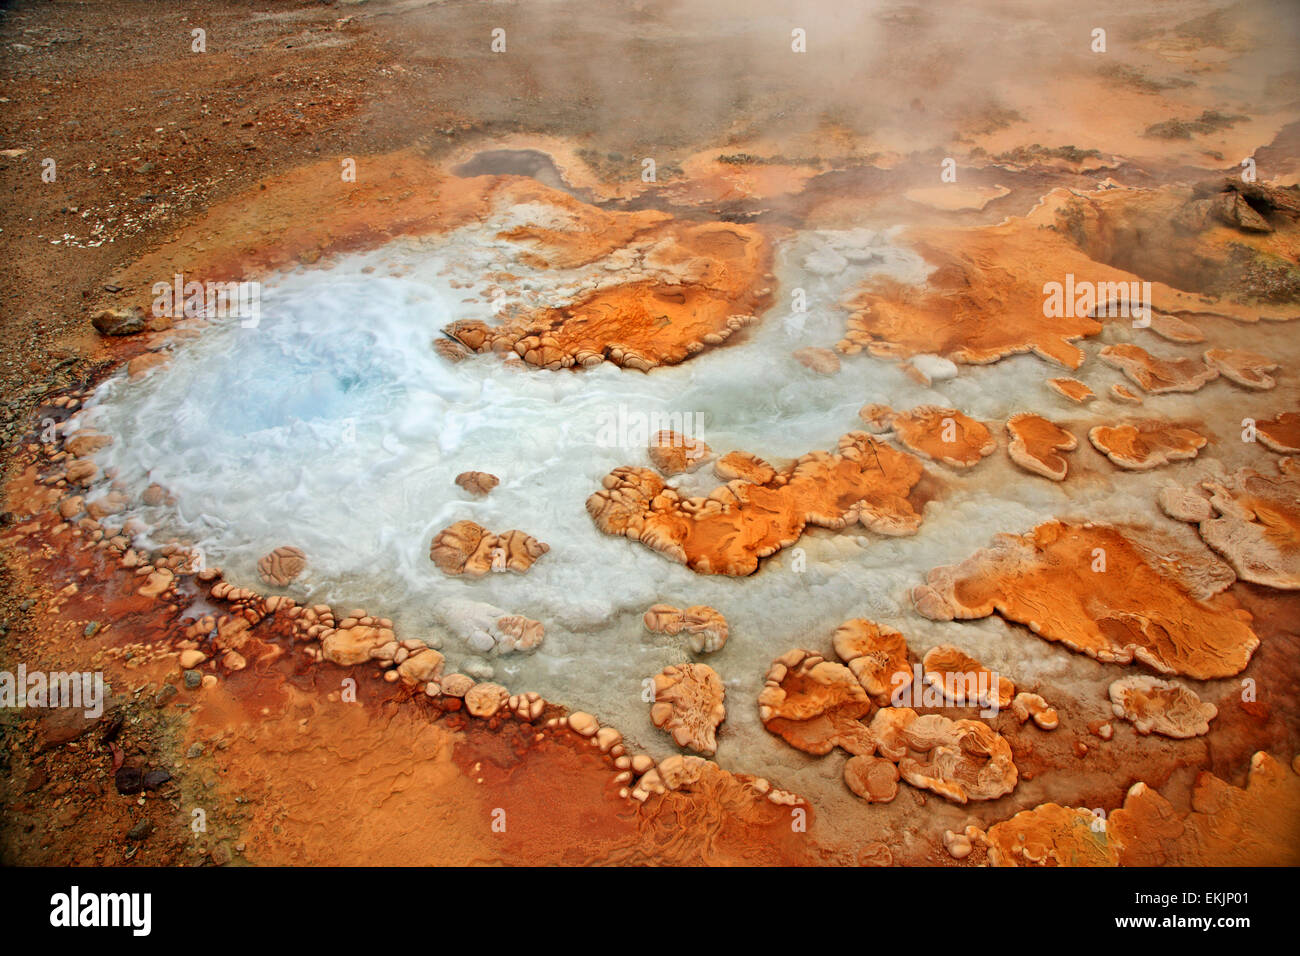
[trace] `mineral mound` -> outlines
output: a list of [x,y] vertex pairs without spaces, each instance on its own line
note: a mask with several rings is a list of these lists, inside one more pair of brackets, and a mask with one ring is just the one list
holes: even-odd
[[713,653],[721,649],[727,641],[729,629],[724,616],[714,608],[707,606],[693,606],[683,610],[664,604],[657,604],[648,609],[643,618],[646,628],[653,632],[674,635],[685,632],[693,652],[697,654]]
[[1220,479],[1206,479],[1191,487],[1169,486],[1162,490],[1158,498],[1161,509],[1172,518],[1195,523],[1203,540],[1229,562],[1242,580],[1286,590],[1300,589],[1300,476],[1280,470],[1278,475],[1267,475],[1245,468]]
[[1019,776],[1008,741],[982,721],[965,719],[955,721],[938,714],[918,716],[913,709],[896,707],[879,709],[869,727],[881,755],[897,762],[902,779],[919,788],[929,790],[953,802],[964,804],[969,801],[998,799],[1015,788]]
[[996,443],[986,426],[955,409],[930,405],[917,407],[901,414],[883,405],[868,405],[859,411],[860,416],[876,434],[891,431],[902,444],[924,457],[957,468],[969,468],[996,450]]
[[444,573],[451,575],[467,574],[474,577],[482,576],[492,570],[526,572],[537,559],[549,550],[549,546],[521,531],[511,530],[499,535],[494,534],[472,521],[464,520],[455,523],[435,535],[431,543],[430,558]]
[[875,703],[887,707],[893,697],[912,684],[913,670],[909,660],[909,650],[903,635],[898,631],[862,618],[857,618],[845,622],[838,627],[832,638],[835,654],[846,664]]
[[1219,713],[1213,704],[1203,703],[1195,692],[1181,684],[1144,675],[1127,677],[1111,682],[1108,692],[1115,715],[1131,722],[1140,734],[1155,733],[1180,740],[1209,733],[1209,722]]
[[1132,381],[1148,393],[1189,392],[1195,391],[1219,376],[1219,369],[1198,358],[1160,359],[1139,346],[1130,344],[1120,344],[1103,347],[1098,356],[1108,364],[1119,369]]
[[1149,420],[1112,426],[1096,426],[1090,429],[1088,436],[1091,443],[1114,464],[1127,470],[1148,470],[1173,461],[1194,458],[1207,442],[1205,437],[1191,429],[1160,420]]
[[1022,413],[1008,419],[1006,426],[1010,439],[1007,452],[1015,463],[1026,470],[1055,481],[1063,481],[1068,471],[1068,462],[1059,452],[1077,449],[1078,441],[1071,432],[1038,415]]
[[1052,520],[1023,535],[999,534],[992,548],[980,550],[961,564],[934,569],[912,595],[917,611],[934,620],[975,619],[995,613],[1024,625],[1039,636],[1108,663],[1128,663],[1136,659],[1162,673],[1205,679],[1232,676],[1244,670],[1259,642],[1249,623],[1252,618],[1227,595],[1198,596],[1192,585],[1119,528],[1092,524],[1074,525]]
[[300,549],[289,545],[277,548],[260,559],[257,566],[259,575],[265,583],[280,587],[286,586],[298,577],[306,567],[306,554]]
[[701,573],[741,576],[756,572],[760,559],[795,543],[808,525],[840,530],[857,521],[870,530],[887,535],[908,535],[916,532],[922,517],[908,497],[925,472],[920,461],[861,432],[850,432],[840,438],[836,453],[814,452],[803,456],[763,484],[737,479],[718,487],[706,497],[684,498],[652,470],[628,466],[617,468],[602,481],[603,488],[587,498],[586,508],[602,532],[629,537]]
[[758,698],[759,716],[768,731],[781,737],[795,748],[821,756],[838,746],[852,754],[871,755],[876,747],[871,733],[861,719],[871,713],[872,703],[852,672],[844,665],[825,660],[822,656],[810,651],[795,649],[776,659],[767,672],[765,685]]
[[577,291],[569,303],[551,308],[527,309],[495,326],[479,320],[459,320],[444,331],[474,352],[516,353],[525,363],[553,370],[596,365],[604,361],[643,371],[661,365],[677,364],[708,347],[722,344],[735,332],[752,322],[770,300],[770,288],[763,285],[771,267],[772,248],[758,227],[724,222],[688,223],[658,211],[619,212],[601,209],[531,181],[519,180],[501,188],[495,201],[513,210],[545,210],[499,233],[497,239],[517,247],[519,264],[528,268],[573,271]]
[[670,733],[677,745],[711,757],[716,750],[716,729],[726,717],[724,686],[717,672],[705,664],[687,663],[668,667],[654,678],[655,700],[651,707],[651,719],[654,725]]

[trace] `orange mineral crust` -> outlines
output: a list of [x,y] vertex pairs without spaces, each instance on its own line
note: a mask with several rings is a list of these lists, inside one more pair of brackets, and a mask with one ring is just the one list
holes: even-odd
[[1103,347],[1098,354],[1102,361],[1120,370],[1133,382],[1149,393],[1188,392],[1196,391],[1220,375],[1218,367],[1209,365],[1201,358],[1183,358],[1161,359],[1137,345],[1120,344]]
[[759,715],[766,729],[800,750],[817,755],[827,754],[837,746],[855,755],[872,755],[876,743],[862,719],[871,714],[872,702],[851,671],[842,664],[826,660],[817,653],[795,648],[774,661],[767,673],[764,687],[758,698]]
[[811,452],[761,485],[738,478],[713,490],[707,497],[685,498],[649,469],[626,466],[616,469],[603,480],[603,489],[589,496],[585,506],[601,531],[635,540],[701,573],[743,576],[757,571],[759,560],[795,543],[808,525],[840,530],[856,521],[878,534],[913,535],[923,518],[908,498],[925,473],[920,460],[880,442],[863,432],[850,432],[840,438],[836,453]]
[[1195,523],[1204,542],[1225,558],[1242,580],[1286,590],[1300,590],[1300,476],[1279,468],[1279,474],[1264,474],[1245,468],[1218,478],[1207,478],[1189,487],[1171,485],[1161,490],[1158,500],[1161,508],[1171,518]]
[[898,631],[863,618],[855,618],[841,624],[834,633],[832,640],[835,653],[846,664],[875,703],[887,707],[893,697],[911,686],[914,674],[905,637]]
[[1126,470],[1148,470],[1174,461],[1193,458],[1207,442],[1206,438],[1192,429],[1161,420],[1148,420],[1114,426],[1096,426],[1089,430],[1089,441],[1114,464]]
[[1041,416],[1021,412],[1008,419],[1006,426],[1010,439],[1007,453],[1017,465],[1032,473],[1057,481],[1065,480],[1068,469],[1068,461],[1059,453],[1073,451],[1079,443],[1072,433]]
[[1268,448],[1276,452],[1287,454],[1300,453],[1300,412],[1283,412],[1270,419],[1257,421],[1256,426],[1258,440]]
[[995,703],[999,709],[1009,709],[1016,694],[1014,682],[1005,676],[1001,676],[985,667],[977,660],[953,645],[937,645],[923,656],[924,678],[927,683],[940,689],[951,703],[970,705],[974,701],[983,706],[991,706]]
[[548,545],[519,530],[512,530],[496,535],[472,521],[464,520],[455,523],[437,533],[431,541],[430,557],[440,570],[449,575],[467,574],[473,577],[479,577],[494,569],[525,573],[536,560],[549,551]]
[[539,269],[590,269],[594,291],[564,306],[527,313],[494,326],[478,320],[455,321],[445,331],[475,352],[514,352],[528,364],[551,369],[594,366],[604,361],[640,370],[679,363],[707,347],[718,345],[751,322],[769,303],[771,288],[764,285],[773,259],[770,245],[756,227],[722,222],[687,223],[658,212],[617,213],[599,210],[559,192],[532,183],[531,189],[544,191],[533,197],[511,196],[512,202],[546,202],[565,215],[565,231],[535,228],[511,230],[499,237],[523,245],[522,264]]
[[926,458],[957,468],[968,468],[978,463],[996,450],[996,443],[986,426],[955,409],[929,405],[914,408],[907,412],[893,414],[888,419],[889,426],[902,444]]
[[1056,391],[1073,402],[1081,404],[1095,398],[1095,394],[1089,386],[1079,380],[1069,377],[1058,377],[1049,379],[1047,384]]
[[1294,866],[1300,864],[1300,776],[1264,751],[1253,755],[1246,788],[1235,787],[1206,771],[1199,774],[1188,811],[1181,811],[1156,790],[1140,782],[1130,788],[1122,806],[1107,817],[1087,809],[1044,804],[989,827],[986,834],[972,827],[974,837],[987,846],[989,863],[998,866]]
[[[1145,321],[1119,302],[1177,316],[1204,314],[1222,315],[1243,321],[1258,321],[1263,310],[1270,319],[1294,317],[1285,309],[1244,306],[1226,299],[1210,302],[1162,283],[1159,277],[1126,271],[1108,240],[1146,199],[1123,189],[1083,196],[1067,190],[1054,190],[1026,216],[1010,218],[995,225],[961,228],[916,226],[903,235],[934,269],[924,286],[908,286],[889,279],[873,280],[845,303],[850,312],[845,338],[836,347],[847,355],[866,349],[878,356],[903,359],[934,352],[962,364],[985,364],[1028,351],[1065,368],[1078,369],[1085,356],[1076,342],[1101,331],[1104,320]],[[1221,241],[1212,253],[1226,259],[1230,242]],[[1149,303],[1141,285],[1151,280]]]
[[1250,616],[1227,595],[1195,596],[1191,584],[1160,563],[1119,528],[1092,524],[1073,525],[1051,520],[1025,535],[998,535],[992,548],[981,550],[960,564],[931,570],[925,584],[913,589],[916,610],[934,620],[975,619],[995,613],[1026,626],[1039,636],[1108,663],[1128,663],[1136,659],[1162,673],[1205,679],[1230,676],[1242,672],[1259,642],[1250,625]]

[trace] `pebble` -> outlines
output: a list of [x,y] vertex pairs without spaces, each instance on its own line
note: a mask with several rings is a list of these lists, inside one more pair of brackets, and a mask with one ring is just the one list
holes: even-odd
[[146,839],[152,832],[154,828],[152,823],[147,820],[141,820],[132,826],[126,833],[126,839],[133,841],[140,841]]

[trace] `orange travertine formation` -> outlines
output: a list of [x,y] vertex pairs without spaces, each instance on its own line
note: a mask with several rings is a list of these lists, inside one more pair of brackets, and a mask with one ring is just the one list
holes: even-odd
[[1057,377],[1048,380],[1048,385],[1065,397],[1077,403],[1083,403],[1095,398],[1095,394],[1091,388],[1079,380],[1069,377]]
[[1133,391],[1127,386],[1121,383],[1113,383],[1110,388],[1111,395],[1115,400],[1130,404],[1142,404],[1143,400],[1141,396]]
[[476,578],[493,570],[510,570],[524,573],[541,556],[549,551],[549,546],[522,531],[511,530],[497,536],[472,521],[464,520],[455,523],[435,535],[431,543],[430,558],[444,573],[451,575],[467,574]]
[[1015,463],[1026,470],[1055,481],[1064,480],[1068,471],[1068,461],[1057,452],[1074,450],[1079,443],[1071,432],[1040,416],[1027,413],[1013,415],[1007,422],[1006,427],[1011,439],[1008,446],[1008,454]]
[[897,762],[901,778],[916,787],[929,790],[951,801],[962,804],[972,800],[996,799],[1012,791],[1017,783],[1018,773],[1008,741],[981,720],[953,720],[938,714],[919,716],[910,707],[881,708],[872,720],[870,730],[881,756]]
[[995,613],[1026,626],[1039,636],[1108,663],[1128,663],[1136,659],[1162,673],[1205,679],[1235,675],[1243,670],[1260,641],[1250,626],[1251,617],[1224,594],[1204,594],[1208,589],[1166,567],[1154,552],[1115,527],[1091,524],[1073,525],[1051,520],[1025,535],[998,534],[992,547],[977,552],[961,564],[934,569],[912,595],[917,611],[934,620],[975,619]]
[[909,650],[903,635],[898,631],[862,618],[856,618],[845,622],[838,627],[832,638],[835,653],[850,669],[874,702],[880,706],[889,706],[891,699],[912,684],[914,674],[909,658]]
[[1010,707],[1016,694],[1014,682],[984,667],[980,662],[953,645],[935,646],[925,654],[923,660],[924,678],[927,683],[940,689],[949,702],[969,706],[976,702],[983,706],[991,706],[995,703],[1000,710]]
[[1160,313],[1154,313],[1151,318],[1150,330],[1166,340],[1184,344],[1197,344],[1205,341],[1205,336],[1198,326],[1174,316]]
[[655,700],[651,707],[651,719],[655,726],[667,731],[679,746],[710,756],[716,752],[716,729],[726,717],[724,684],[715,670],[705,664],[687,663],[668,667],[654,678]]
[[1218,369],[1197,358],[1160,359],[1139,346],[1131,344],[1117,344],[1103,347],[1098,354],[1105,363],[1119,369],[1132,381],[1148,393],[1189,392],[1195,391],[1219,376]]
[[792,356],[805,367],[819,374],[827,375],[834,374],[840,370],[841,364],[839,356],[833,350],[817,347],[807,347],[793,351]]
[[[517,227],[499,236],[528,250],[521,261],[535,268],[592,270],[594,290],[568,305],[527,313],[494,326],[478,320],[457,321],[444,330],[475,352],[514,352],[528,364],[551,369],[592,366],[604,361],[644,371],[659,365],[676,364],[710,346],[719,345],[754,319],[770,300],[770,288],[762,287],[772,262],[771,246],[757,227],[723,222],[696,223],[674,220],[669,214],[646,210],[630,213],[604,210],[585,204],[561,192],[534,184],[536,202],[545,202],[564,214],[544,223]],[[626,281],[610,284],[610,277],[626,277]]]
[[916,407],[907,412],[896,412],[885,405],[869,404],[859,410],[859,416],[874,433],[892,432],[905,446],[925,457],[958,468],[971,467],[996,450],[996,443],[986,426],[955,409],[929,405]]
[[855,755],[872,755],[876,747],[871,733],[861,719],[871,712],[872,702],[850,670],[841,664],[825,660],[820,654],[795,648],[774,661],[766,675],[765,685],[758,697],[759,716],[768,731],[781,737],[792,746],[809,753],[823,755],[838,746]]
[[1246,350],[1226,348],[1208,349],[1204,354],[1204,361],[1226,378],[1244,387],[1259,390],[1267,390],[1276,387],[1276,381],[1269,373],[1279,369],[1278,363],[1266,356]]
[[662,430],[652,436],[648,448],[648,455],[653,466],[666,476],[692,472],[711,457],[712,452],[706,442],[669,430]]
[[1054,730],[1059,724],[1059,714],[1041,695],[1028,692],[1019,692],[1012,701],[1012,711],[1018,721],[1022,724],[1031,719],[1041,729],[1048,731]]
[[470,493],[479,496],[484,496],[490,493],[499,483],[499,478],[489,473],[474,471],[460,473],[454,480],[455,484]]
[[1114,841],[1107,838],[1106,821],[1088,809],[1064,807],[1054,803],[1048,803],[1019,813],[1007,820],[995,824],[985,833],[973,827],[967,831],[986,844],[990,865],[1003,867],[1042,866],[1108,867],[1118,865],[1119,853]]
[[894,416],[892,426],[894,433],[904,445],[926,457],[954,467],[965,468],[973,466],[996,449],[996,443],[987,427],[957,410],[935,406],[922,406]]
[[718,459],[714,465],[714,474],[723,481],[742,480],[757,484],[767,484],[776,478],[777,472],[773,466],[757,456],[741,451],[732,451]]
[[991,826],[986,833],[970,827],[968,831],[987,846],[989,862],[995,866],[1292,866],[1300,864],[1300,776],[1262,750],[1253,755],[1246,788],[1238,788],[1205,771],[1199,775],[1188,812],[1181,812],[1160,793],[1140,781],[1129,789],[1122,806],[1107,817],[1089,810],[1047,803]]
[[653,632],[674,635],[685,632],[694,653],[698,654],[715,652],[724,646],[729,636],[729,628],[724,616],[714,608],[707,606],[693,606],[684,610],[665,604],[655,604],[644,614],[643,621],[647,629]]
[[301,549],[291,546],[282,546],[262,557],[258,562],[257,567],[260,578],[267,584],[280,587],[286,586],[298,577],[306,567],[306,555]]
[[843,775],[845,783],[851,791],[868,803],[884,803],[892,801],[898,792],[898,784],[900,773],[897,763],[886,758],[864,755],[851,756],[844,764]]
[[1253,754],[1245,789],[1231,785],[1209,772],[1200,773],[1191,800],[1191,811],[1182,816],[1159,792],[1139,782],[1129,789],[1123,807],[1110,814],[1108,833],[1121,845],[1120,864],[1135,866],[1174,865],[1193,866],[1295,866],[1300,864],[1300,775],[1263,751]]
[[[1132,322],[1137,317],[1116,307],[1120,295],[1144,278],[1096,259],[1078,243],[1096,239],[1101,247],[1112,234],[1106,222],[1131,218],[1127,204],[1150,202],[1120,189],[1085,197],[1058,188],[1025,217],[1011,217],[995,225],[956,229],[939,226],[908,229],[905,237],[934,269],[924,286],[912,287],[884,278],[874,280],[844,304],[851,311],[845,336],[836,347],[847,355],[866,349],[876,356],[902,359],[931,352],[963,364],[988,364],[1009,355],[1030,352],[1072,370],[1081,366],[1084,356],[1076,341],[1100,332],[1103,318]],[[1258,321],[1259,310],[1223,300],[1207,306],[1206,299],[1153,280],[1148,304],[1154,314],[1175,315],[1221,314],[1243,321]],[[1059,310],[1049,308],[1046,285],[1073,275],[1083,292]],[[1099,248],[1096,253],[1114,260],[1113,249]],[[1215,258],[1227,258],[1227,245],[1214,251]]]
[[706,497],[683,498],[657,474],[645,468],[620,467],[603,479],[603,488],[587,498],[586,508],[602,532],[631,538],[701,573],[742,576],[756,572],[760,559],[794,543],[809,524],[839,531],[855,521],[878,533],[893,535],[915,534],[922,518],[907,497],[925,472],[919,460],[858,431],[841,436],[836,453],[814,452],[803,456],[763,485],[737,479],[715,489]]
[[1209,723],[1218,713],[1217,707],[1209,703],[1203,703],[1195,692],[1181,684],[1144,675],[1135,675],[1111,682],[1108,691],[1114,714],[1132,723],[1140,734],[1156,733],[1171,738],[1184,739],[1209,733]]
[[1176,460],[1195,458],[1201,448],[1207,443],[1207,439],[1192,429],[1159,420],[1150,420],[1114,426],[1095,426],[1088,433],[1089,441],[1114,464],[1128,470],[1148,470]]
[[1266,475],[1247,468],[1220,478],[1208,478],[1191,487],[1167,486],[1157,496],[1161,509],[1172,518],[1197,524],[1202,540],[1229,562],[1242,580],[1286,590],[1300,589],[1300,476],[1279,467],[1278,475]]
[[1300,453],[1300,413],[1292,412],[1284,412],[1270,419],[1256,422],[1257,439],[1268,448],[1281,454],[1293,454]]

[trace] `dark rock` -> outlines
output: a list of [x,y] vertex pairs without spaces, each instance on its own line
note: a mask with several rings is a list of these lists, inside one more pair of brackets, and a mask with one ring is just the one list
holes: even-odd
[[25,793],[32,793],[41,789],[48,781],[48,775],[44,769],[39,767],[34,769],[28,778],[23,791]]
[[185,686],[189,689],[196,689],[201,685],[202,679],[202,675],[199,670],[191,669],[183,671]]
[[57,708],[49,711],[41,716],[37,727],[36,752],[45,752],[62,746],[83,736],[97,724],[100,718],[87,718],[83,711],[69,708]]
[[178,690],[173,684],[165,684],[157,693],[154,698],[156,705],[161,707],[178,694]]
[[154,828],[152,823],[147,820],[141,820],[135,824],[127,831],[126,838],[132,841],[141,841],[145,839],[152,833]]
[[146,327],[145,314],[139,306],[126,308],[114,307],[106,309],[93,319],[92,323],[97,331],[106,336],[120,336],[137,334],[144,331]]
[[119,769],[115,775],[114,782],[116,788],[120,794],[127,795],[139,793],[143,788],[144,775],[140,767],[128,765]]
[[166,769],[158,768],[145,773],[142,780],[142,786],[147,791],[153,791],[167,782],[171,779],[171,775]]

